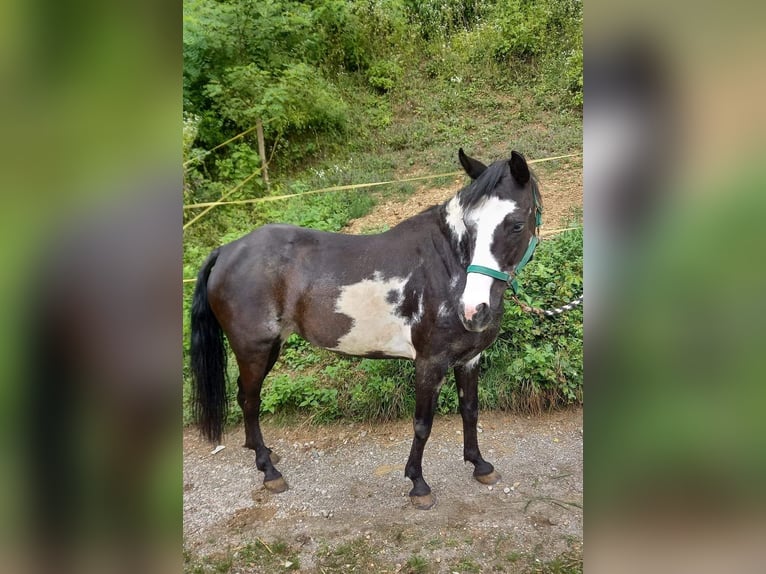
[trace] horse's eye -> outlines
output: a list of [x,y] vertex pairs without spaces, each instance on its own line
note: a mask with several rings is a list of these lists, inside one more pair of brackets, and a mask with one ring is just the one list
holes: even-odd
[[512,230],[514,232],[520,232],[524,227],[524,223],[515,223]]

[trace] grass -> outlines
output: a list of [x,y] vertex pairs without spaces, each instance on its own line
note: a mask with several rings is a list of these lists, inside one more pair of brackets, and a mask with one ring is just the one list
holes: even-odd
[[[417,547],[421,544],[414,538],[406,545],[401,538],[397,540],[397,533],[401,534],[401,529],[392,529],[382,533],[382,539],[369,539],[363,536],[332,546],[325,541],[313,555],[314,568],[310,571],[322,573],[349,572],[387,573],[398,571],[404,574],[428,574],[438,571],[446,565],[449,571],[470,574],[490,571],[517,574],[583,574],[582,545],[575,539],[569,540],[569,549],[549,560],[539,558],[540,547],[530,553],[513,550],[510,537],[500,536],[496,542],[492,553],[485,552],[485,545],[474,541],[461,547],[458,558],[437,563],[436,556],[441,555],[440,550],[449,555],[454,555],[456,547],[449,544],[447,540],[432,539],[418,551],[410,553],[406,561],[397,557],[403,553],[407,555],[407,545]],[[236,572],[283,572],[301,570],[299,549],[282,540],[267,543],[257,538],[255,542],[202,557],[184,550],[184,574],[208,574]]]
[[426,559],[419,555],[414,555],[410,557],[404,566],[404,572],[411,574],[426,574],[431,571],[429,563]]
[[356,568],[362,571],[379,571],[381,565],[376,549],[369,540],[361,537],[340,545],[333,549],[326,547],[318,552],[316,558],[317,565],[320,570],[335,571],[341,570],[352,571]]
[[583,559],[581,551],[570,550],[549,561],[544,562],[536,560],[532,560],[524,574],[583,574]]
[[295,550],[284,541],[276,541],[269,544],[257,538],[256,541],[235,549],[230,549],[207,556],[197,558],[188,551],[184,551],[184,574],[208,574],[219,573],[224,574],[235,571],[257,567],[263,572],[291,571],[300,569],[300,561]]

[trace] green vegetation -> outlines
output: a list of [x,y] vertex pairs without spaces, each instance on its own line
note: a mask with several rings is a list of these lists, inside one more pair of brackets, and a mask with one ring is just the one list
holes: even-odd
[[[238,200],[297,193],[328,187],[455,171],[458,146],[487,162],[518,149],[533,158],[581,150],[582,56],[582,4],[575,0],[423,0],[311,0],[307,1],[187,0],[184,5],[184,203]],[[306,413],[318,423],[344,417],[360,420],[408,417],[414,405],[412,364],[404,361],[373,361],[340,358],[292,337],[263,391],[265,413]],[[534,411],[582,401],[582,315],[580,310],[549,322],[525,314],[508,302],[501,338],[484,356],[481,407]],[[412,183],[379,188],[318,194],[271,202],[218,206],[184,231],[184,276],[192,279],[210,250],[268,222],[284,222],[337,232],[350,220],[368,212],[380,199],[415,192]],[[525,300],[552,305],[569,299],[582,283],[582,232],[571,232],[543,242],[522,280]],[[270,186],[258,175],[261,165],[253,127],[260,118],[263,127]],[[453,383],[443,387],[439,402],[440,413],[457,412],[457,394]],[[235,402],[235,362],[230,360],[231,423],[242,416]],[[185,342],[188,349],[188,310],[194,283],[184,284]],[[428,186],[454,185],[450,178],[429,180]],[[187,223],[201,211],[198,207],[184,212]],[[247,130],[252,130],[222,147],[216,146]],[[190,395],[187,371],[183,396]]]
[[262,572],[290,571],[299,570],[301,566],[298,556],[298,551],[282,541],[278,541],[268,544],[257,538],[256,542],[234,549],[230,549],[212,555],[199,558],[186,551],[184,553],[184,574],[210,574],[236,572],[246,569],[256,568]]
[[[402,548],[402,541],[386,532],[382,539],[356,538],[333,546],[323,543],[314,555],[315,565],[311,572],[389,572],[398,571],[404,574],[425,574],[442,570],[435,560],[435,556],[455,553],[455,548],[442,541],[425,551],[411,554],[406,560],[395,563],[397,554],[408,551]],[[506,551],[511,542],[500,537],[495,541],[496,549],[491,555],[485,552],[483,546],[470,543],[460,549],[460,557],[442,561],[447,564],[449,572],[476,573],[485,571],[508,572],[519,574],[583,574],[582,545],[573,542],[566,551],[550,560],[538,559],[537,552],[521,553],[517,551]],[[300,545],[279,540],[268,544],[259,540],[238,548],[231,548],[212,556],[198,557],[188,552],[184,553],[184,572],[188,574],[206,574],[248,571],[269,572],[300,570]]]

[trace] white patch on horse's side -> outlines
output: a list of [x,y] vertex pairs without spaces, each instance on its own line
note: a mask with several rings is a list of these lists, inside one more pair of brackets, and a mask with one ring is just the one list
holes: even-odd
[[469,370],[472,370],[477,367],[481,357],[481,352],[474,357],[468,361],[464,364],[464,367]]
[[[467,214],[467,218],[475,227],[477,231],[473,256],[471,264],[490,268],[501,271],[499,264],[491,251],[491,246],[496,228],[510,214],[516,210],[517,204],[511,200],[504,200],[497,197],[489,197],[482,202]],[[462,305],[475,307],[482,303],[490,304],[490,288],[494,279],[485,275],[474,273],[468,273],[462,297]]]
[[458,242],[462,239],[462,236],[467,232],[463,218],[464,216],[464,212],[459,200],[458,196],[454,196],[447,204],[446,209],[446,222],[455,236]]
[[[405,318],[396,314],[397,302],[393,303],[389,302],[391,290],[397,293],[396,301],[401,301],[404,288],[409,278],[393,277],[385,281],[377,271],[372,279],[365,279],[360,282],[342,287],[341,292],[335,304],[335,311],[352,319],[351,329],[339,339],[338,344],[333,350],[353,355],[364,355],[369,353],[378,352],[391,356],[414,359],[416,355],[411,336],[411,326]],[[422,295],[420,306],[422,310]]]
[[422,319],[424,314],[424,310],[423,293],[420,293],[418,300],[418,310],[413,316],[409,324],[412,325],[419,323]]
[[457,275],[455,276],[453,276],[450,280],[450,288],[454,289],[457,285],[460,279],[461,278]]
[[447,303],[443,302],[439,305],[439,307],[437,312],[437,316],[441,318],[445,318],[445,317],[449,316],[449,309]]

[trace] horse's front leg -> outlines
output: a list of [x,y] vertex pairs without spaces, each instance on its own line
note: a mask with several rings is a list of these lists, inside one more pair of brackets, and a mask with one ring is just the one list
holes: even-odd
[[410,453],[405,470],[405,476],[413,481],[413,487],[409,494],[412,504],[418,509],[427,510],[434,506],[436,500],[422,474],[422,459],[425,445],[430,435],[439,392],[447,369],[446,365],[436,364],[431,363],[426,360],[416,360],[416,401],[414,421],[414,437]]
[[483,484],[491,485],[497,483],[502,476],[494,469],[493,465],[483,459],[479,450],[477,434],[478,410],[478,392],[479,362],[478,357],[464,366],[455,366],[454,370],[459,396],[459,405],[463,423],[464,449],[464,460],[474,464],[473,477]]

